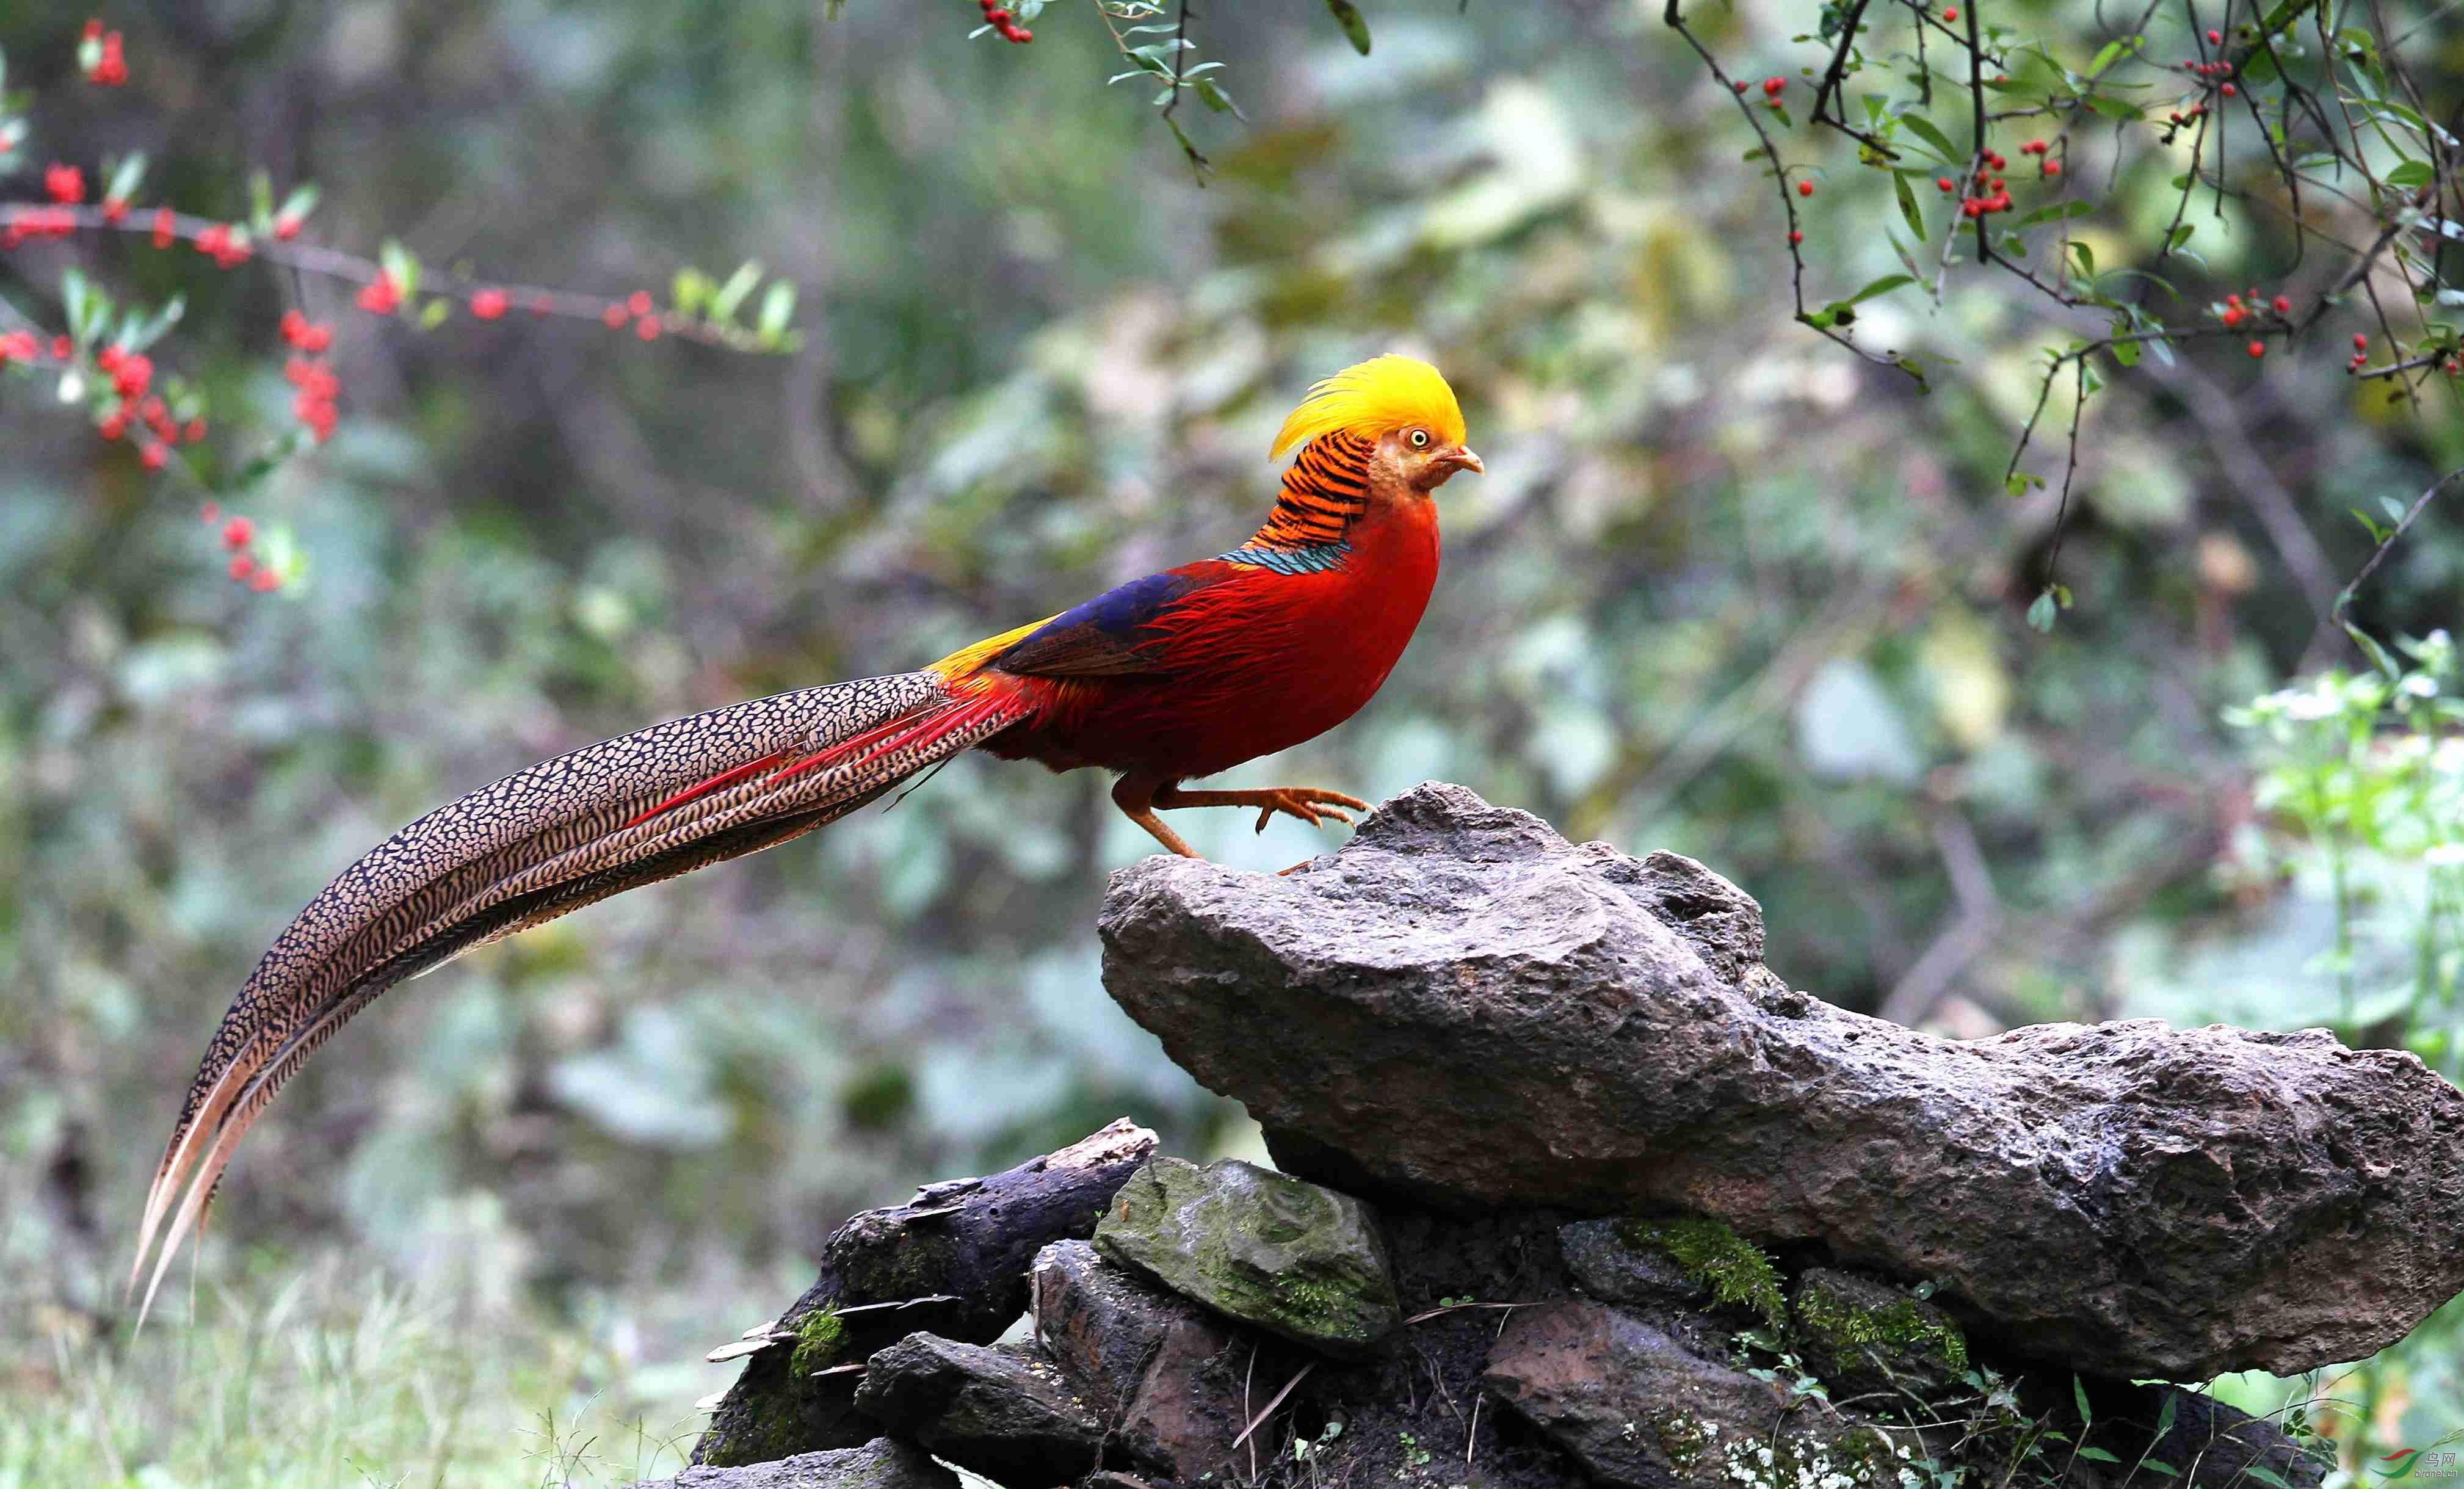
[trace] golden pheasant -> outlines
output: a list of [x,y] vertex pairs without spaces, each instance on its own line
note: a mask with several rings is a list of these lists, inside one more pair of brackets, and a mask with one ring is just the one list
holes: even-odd
[[1312,824],[1366,802],[1316,787],[1192,792],[1180,784],[1309,739],[1352,716],[1382,685],[1411,638],[1432,591],[1441,554],[1433,493],[1458,471],[1480,472],[1454,393],[1432,366],[1385,355],[1319,382],[1279,429],[1269,457],[1299,448],[1266,522],[1232,551],[1134,580],[1054,617],[992,637],[914,671],[791,691],[656,725],[535,765],[423,816],[375,848],[316,896],[267,952],[214,1031],[145,1200],[130,1289],[155,1257],[141,1319],[180,1244],[201,1220],[238,1143],[280,1087],[325,1040],[385,990],[474,948],[623,891],[786,842],[856,809],[969,747],[1066,771],[1093,765],[1117,773],[1112,800],[1173,853],[1197,856],[1156,813],[1197,805],[1257,808],[1259,830],[1278,812]]

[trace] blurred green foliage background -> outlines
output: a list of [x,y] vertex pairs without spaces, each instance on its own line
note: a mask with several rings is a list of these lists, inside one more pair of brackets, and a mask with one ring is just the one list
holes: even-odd
[[[1091,927],[1106,874],[1152,846],[1103,802],[1104,780],[964,759],[905,803],[739,865],[614,901],[398,991],[327,1049],[277,1105],[226,1186],[195,1289],[199,1318],[129,1343],[114,1302],[138,1198],[210,1024],[269,938],[328,876],[411,816],[536,758],[658,718],[805,683],[896,669],[1245,536],[1272,495],[1266,437],[1312,377],[1389,348],[1429,355],[1454,379],[1489,473],[1445,491],[1446,569],[1419,641],[1362,718],[1230,784],[1307,777],[1375,797],[1444,777],[1585,836],[1698,855],[1762,899],[1775,971],[1834,1001],[1972,1037],[2022,1022],[2139,1015],[2306,1026],[2386,1043],[2453,1023],[2453,992],[2398,1018],[2342,996],[2335,897],[2296,862],[2309,839],[2253,801],[2264,751],[2221,712],[2352,652],[2319,618],[2371,545],[2345,510],[2413,495],[2464,454],[2453,414],[2388,416],[2352,392],[2336,349],[2256,363],[2213,344],[2122,377],[2089,416],[2063,576],[2079,600],[2050,637],[2026,628],[2056,500],[2004,495],[2000,474],[2046,339],[2000,282],[1861,308],[1867,337],[1958,360],[1929,399],[1787,323],[1781,226],[1732,112],[1646,6],[1569,1],[1370,6],[1377,50],[1357,58],[1313,0],[1209,18],[1203,41],[1249,121],[1183,112],[1219,171],[1200,188],[1083,9],[1048,10],[1031,48],[965,41],[973,6],[731,0],[185,3],[121,7],[134,82],[107,93],[76,78],[77,11],[39,1],[0,14],[12,84],[35,88],[33,162],[152,151],[155,189],[188,211],[240,213],[252,165],[326,190],[310,234],[366,252],[385,235],[491,278],[615,294],[754,257],[803,288],[800,352],[758,358],[518,318],[416,332],[352,312],[347,288],[128,246],[32,247],[0,260],[0,296],[53,324],[63,266],[190,308],[156,360],[207,384],[234,449],[284,427],[274,321],[292,302],[337,325],[344,421],[334,441],[233,505],[303,547],[308,582],[272,599],[232,587],[193,503],[21,381],[0,393],[0,1485],[43,1482],[64,1461],[133,1482],[491,1481],[654,1466],[570,1413],[691,1437],[687,1404],[727,1378],[698,1357],[787,1299],[835,1221],[930,1179],[1008,1164],[1129,1112],[1193,1155],[1255,1140],[1105,998]],[[2453,624],[2464,522],[2435,507],[2374,579],[2357,615],[2383,636]],[[2372,1442],[2417,1445],[2460,1421],[2453,1328],[2361,1378]],[[1810,207],[1810,251],[1844,289],[1896,267],[1869,232],[1890,188],[1841,155]],[[1804,64],[1796,10],[1758,0],[1695,19],[1757,74]],[[1213,813],[1185,826],[1210,857],[1271,869],[1332,842]],[[2283,273],[2282,243],[2237,218],[2208,244],[2217,289]],[[2099,260],[2129,263],[2132,224],[2169,193],[2155,176],[2116,184]],[[2060,0],[2004,17],[2093,49],[2093,7]],[[2456,61],[2457,21],[2438,16],[2427,45]]]

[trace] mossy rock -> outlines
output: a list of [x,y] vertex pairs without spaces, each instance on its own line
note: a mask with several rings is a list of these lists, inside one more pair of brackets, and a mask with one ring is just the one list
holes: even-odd
[[1670,1219],[1629,1218],[1614,1222],[1616,1239],[1626,1248],[1658,1253],[1674,1262],[1682,1275],[1719,1305],[1751,1311],[1775,1331],[1786,1327],[1787,1306],[1779,1272],[1769,1256],[1724,1222],[1701,1215]]
[[1832,1387],[1835,1400],[1871,1393],[1906,1393],[1924,1399],[1960,1389],[1970,1363],[1963,1330],[1943,1310],[1879,1280],[1852,1273],[1820,1268],[1808,1270],[1798,1281],[1793,1301],[1799,1350],[1809,1367]]
[[1355,1198],[1230,1158],[1205,1167],[1163,1157],[1147,1165],[1120,1190],[1095,1232],[1093,1243],[1107,1258],[1224,1315],[1337,1357],[1360,1358],[1400,1325],[1401,1313],[1384,1243],[1369,1208]]

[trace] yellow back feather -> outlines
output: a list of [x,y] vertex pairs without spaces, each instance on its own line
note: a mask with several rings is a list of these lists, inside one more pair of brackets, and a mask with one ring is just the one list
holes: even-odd
[[1461,445],[1468,433],[1454,392],[1434,366],[1410,357],[1389,354],[1352,365],[1317,383],[1283,424],[1270,449],[1270,460],[1331,431],[1346,430],[1374,439],[1395,430],[1416,427],[1428,428],[1441,443]]

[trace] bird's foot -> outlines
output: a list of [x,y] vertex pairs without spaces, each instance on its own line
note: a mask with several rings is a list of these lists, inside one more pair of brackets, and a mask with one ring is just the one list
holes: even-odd
[[1343,808],[1365,811],[1369,805],[1365,800],[1343,793],[1309,787],[1288,787],[1239,793],[1253,799],[1260,811],[1254,831],[1262,833],[1275,815],[1283,814],[1314,827],[1329,818],[1347,824],[1353,821]]

